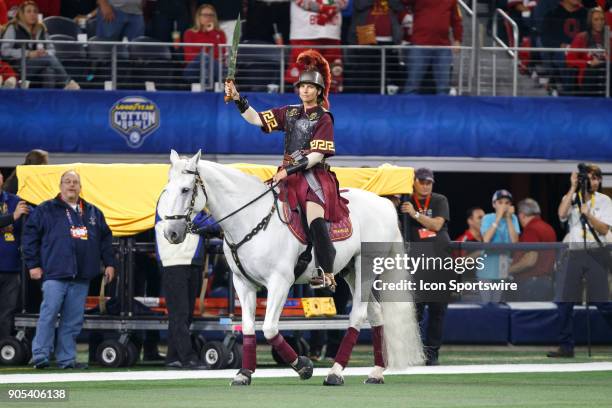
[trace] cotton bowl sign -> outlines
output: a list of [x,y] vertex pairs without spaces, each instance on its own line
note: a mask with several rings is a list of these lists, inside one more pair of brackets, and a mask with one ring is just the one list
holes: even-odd
[[109,121],[112,128],[124,137],[129,147],[134,148],[139,148],[143,143],[146,137],[153,133],[160,126],[160,111],[156,104],[150,100],[142,97],[130,96],[117,101],[111,108]]

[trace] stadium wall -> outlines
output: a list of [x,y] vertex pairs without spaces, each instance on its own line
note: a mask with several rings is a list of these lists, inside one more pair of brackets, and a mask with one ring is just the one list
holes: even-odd
[[[612,100],[584,98],[549,98],[394,96],[344,94],[331,96],[331,107],[335,120],[337,154],[357,156],[407,156],[544,159],[549,160],[581,160],[612,162],[612,128],[606,118],[612,110]],[[51,152],[91,154],[165,154],[172,148],[184,153],[194,152],[201,148],[206,154],[233,154],[256,155],[278,154],[282,150],[283,140],[281,135],[265,135],[243,121],[234,107],[223,103],[223,94],[209,93],[108,91],[13,90],[0,92],[0,152],[24,152],[34,148],[42,148]],[[289,94],[247,94],[252,106],[259,110],[296,102],[296,96]]]

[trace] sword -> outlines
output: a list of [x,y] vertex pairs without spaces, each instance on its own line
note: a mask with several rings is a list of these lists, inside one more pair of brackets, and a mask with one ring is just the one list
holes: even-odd
[[[233,34],[231,52],[229,61],[228,66],[228,74],[226,78],[225,82],[235,82],[235,78],[236,64],[237,59],[239,42],[241,34],[241,18],[239,13],[236,21]],[[224,100],[226,104],[232,100],[231,95],[225,95]]]

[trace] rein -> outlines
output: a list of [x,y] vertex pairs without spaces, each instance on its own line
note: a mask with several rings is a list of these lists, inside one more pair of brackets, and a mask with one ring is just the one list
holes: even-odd
[[[243,210],[263,197],[271,191],[275,200],[268,214],[241,240],[237,244],[230,243],[226,237],[223,238],[231,251],[232,257],[241,272],[251,283],[257,287],[261,286],[260,282],[255,281],[244,269],[238,257],[237,250],[244,244],[249,241],[262,230],[266,229],[273,214],[276,211],[279,218],[282,223],[288,223],[282,219],[278,205],[279,195],[275,190],[280,182],[270,184],[270,187],[250,201],[229,214],[216,221],[213,225],[218,225],[223,221],[229,218]],[[204,228],[196,228],[191,218],[199,189],[201,189],[208,202],[208,196],[205,187],[198,171],[187,170],[183,170],[183,174],[191,174],[195,176],[195,181],[189,206],[185,215],[173,215],[165,216],[164,219],[169,220],[178,220],[185,219],[187,224],[186,228],[189,233],[199,234]],[[203,222],[209,219],[213,216],[209,215],[201,221]]]

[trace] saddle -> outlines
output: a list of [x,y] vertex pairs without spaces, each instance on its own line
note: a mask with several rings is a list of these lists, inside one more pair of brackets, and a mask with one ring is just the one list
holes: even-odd
[[[284,219],[288,222],[287,226],[293,234],[302,244],[307,245],[310,240],[308,236],[308,229],[305,217],[299,210],[292,210],[287,202],[282,202],[282,208]],[[331,223],[329,227],[330,238],[332,242],[342,241],[351,237],[353,231],[350,217],[347,216],[337,222]]]

